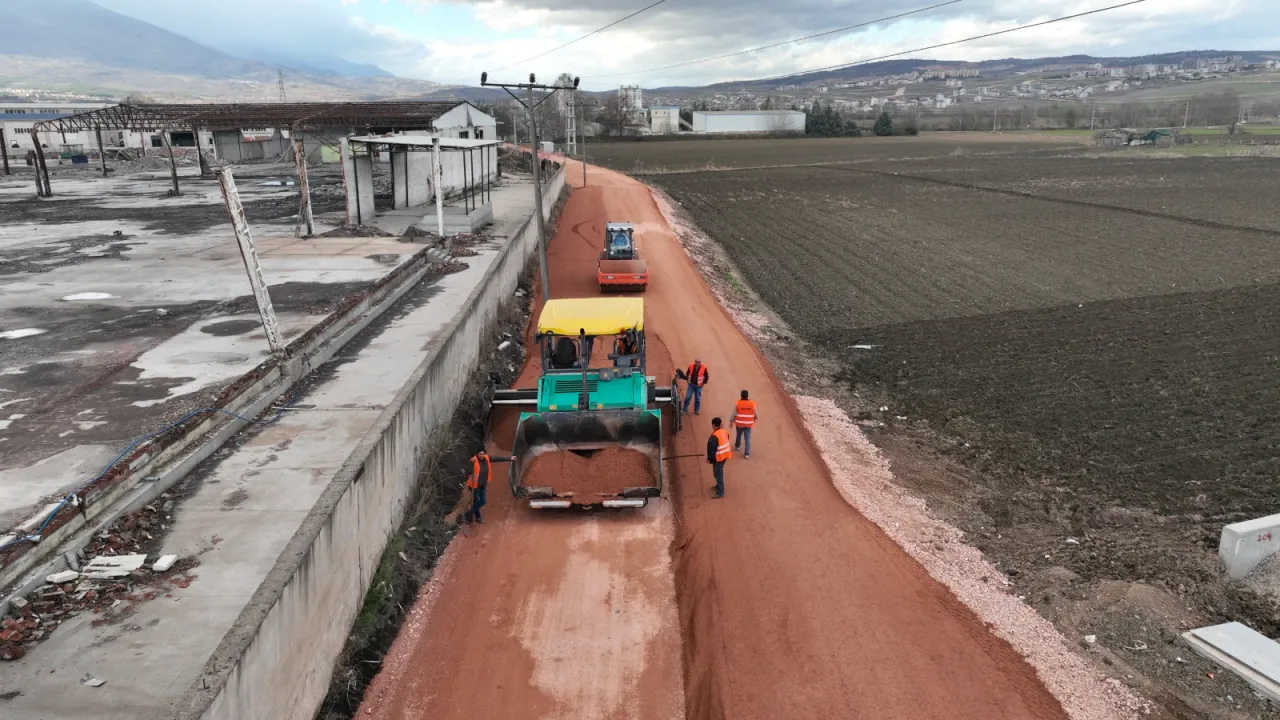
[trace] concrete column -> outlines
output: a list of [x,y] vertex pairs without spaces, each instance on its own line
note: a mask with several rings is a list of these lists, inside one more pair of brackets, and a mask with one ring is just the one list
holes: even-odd
[[398,209],[409,207],[408,194],[409,183],[408,176],[408,153],[404,151],[393,151],[390,155],[390,164],[392,173],[393,193],[393,208]]
[[371,156],[364,154],[354,154],[347,140],[343,139],[341,143],[344,179],[347,201],[347,221],[349,225],[363,225],[373,221],[375,213],[374,206],[373,169]]
[[278,356],[283,355],[286,347],[281,334],[250,230],[231,170],[229,168],[220,170],[217,174],[224,199],[229,212],[239,248],[258,307],[266,336],[272,353]]
[[442,155],[439,137],[433,137],[432,161],[433,171],[433,190],[435,197],[437,217],[438,234],[440,238],[444,239],[443,201],[442,168],[441,161]]
[[309,187],[308,169],[303,137],[295,133],[293,140],[300,202],[299,211],[299,220],[295,233],[296,237],[311,237],[314,233],[314,222]]

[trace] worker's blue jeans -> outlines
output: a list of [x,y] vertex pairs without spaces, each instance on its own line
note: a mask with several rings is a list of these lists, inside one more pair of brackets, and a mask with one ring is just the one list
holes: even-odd
[[715,480],[716,493],[722,495],[724,494],[724,461],[713,462],[713,473]]
[[745,441],[745,455],[750,455],[751,449],[751,427],[736,427],[735,440],[735,450],[740,449]]
[[702,387],[694,384],[689,384],[687,394],[684,401],[683,412],[688,413],[690,402],[693,401],[695,413],[700,411]]
[[487,487],[480,487],[473,490],[473,500],[471,514],[476,521],[481,521],[481,509],[486,503],[486,495]]

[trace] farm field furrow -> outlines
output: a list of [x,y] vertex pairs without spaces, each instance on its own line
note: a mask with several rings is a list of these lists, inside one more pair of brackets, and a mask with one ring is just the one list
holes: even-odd
[[[756,295],[800,336],[835,371],[834,382],[803,380],[815,367],[802,358],[778,359],[816,393],[827,392],[864,426],[895,467],[897,482],[920,495],[1006,573],[1016,592],[1069,636],[1097,635],[1111,667],[1143,687],[1170,718],[1280,717],[1280,711],[1250,697],[1223,705],[1221,679],[1190,671],[1178,634],[1189,627],[1237,620],[1273,637],[1280,633],[1276,601],[1253,584],[1228,581],[1215,552],[1224,524],[1274,513],[1280,486],[1280,262],[1280,208],[1270,199],[1275,163],[1257,159],[1134,159],[1132,155],[1082,154],[1067,147],[949,152],[946,141],[918,139],[917,144],[866,144],[865,163],[667,173],[649,176],[721,247]],[[755,141],[749,160],[786,154],[777,141]],[[690,152],[686,168],[703,158]]]

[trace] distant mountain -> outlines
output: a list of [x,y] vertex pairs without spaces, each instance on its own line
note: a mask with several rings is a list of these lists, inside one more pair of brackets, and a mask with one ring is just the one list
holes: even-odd
[[478,102],[488,102],[509,99],[510,97],[506,92],[498,88],[465,86],[446,86],[425,95],[423,99],[432,100],[452,100]]
[[307,55],[280,52],[269,49],[239,48],[228,48],[236,55],[257,60],[275,66],[279,66],[319,76],[323,75],[354,78],[393,78],[395,75],[373,64],[351,62],[336,56],[319,54]]
[[134,68],[213,78],[229,78],[270,70],[267,66],[231,56],[145,22],[111,11],[86,0],[0,0],[0,17],[5,18],[0,33],[0,54],[28,56],[46,59],[78,60],[119,68]]

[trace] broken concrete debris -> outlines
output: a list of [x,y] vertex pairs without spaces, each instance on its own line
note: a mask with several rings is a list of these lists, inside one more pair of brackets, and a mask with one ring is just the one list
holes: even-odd
[[74,581],[80,577],[80,573],[73,570],[67,570],[59,572],[46,576],[46,582],[56,585]]
[[85,566],[81,576],[88,579],[109,579],[129,576],[132,572],[142,567],[146,560],[146,555],[140,554],[129,554],[131,555],[97,557]]
[[94,677],[90,674],[86,674],[81,683],[87,686],[96,688],[105,684],[105,681]]
[[90,622],[93,627],[119,622],[135,614],[138,604],[169,594],[175,589],[187,587],[197,576],[189,572],[200,563],[193,555],[183,558],[170,554],[159,556],[148,570],[145,546],[155,540],[149,530],[163,528],[163,518],[154,506],[149,505],[140,510],[120,518],[108,529],[98,534],[84,549],[84,557],[90,558],[82,567],[82,572],[67,570],[47,575],[46,584],[24,598],[17,597],[10,599],[10,614],[0,619],[0,660],[18,660],[25,655],[26,649],[48,637],[60,624],[85,612],[91,612],[98,616]]

